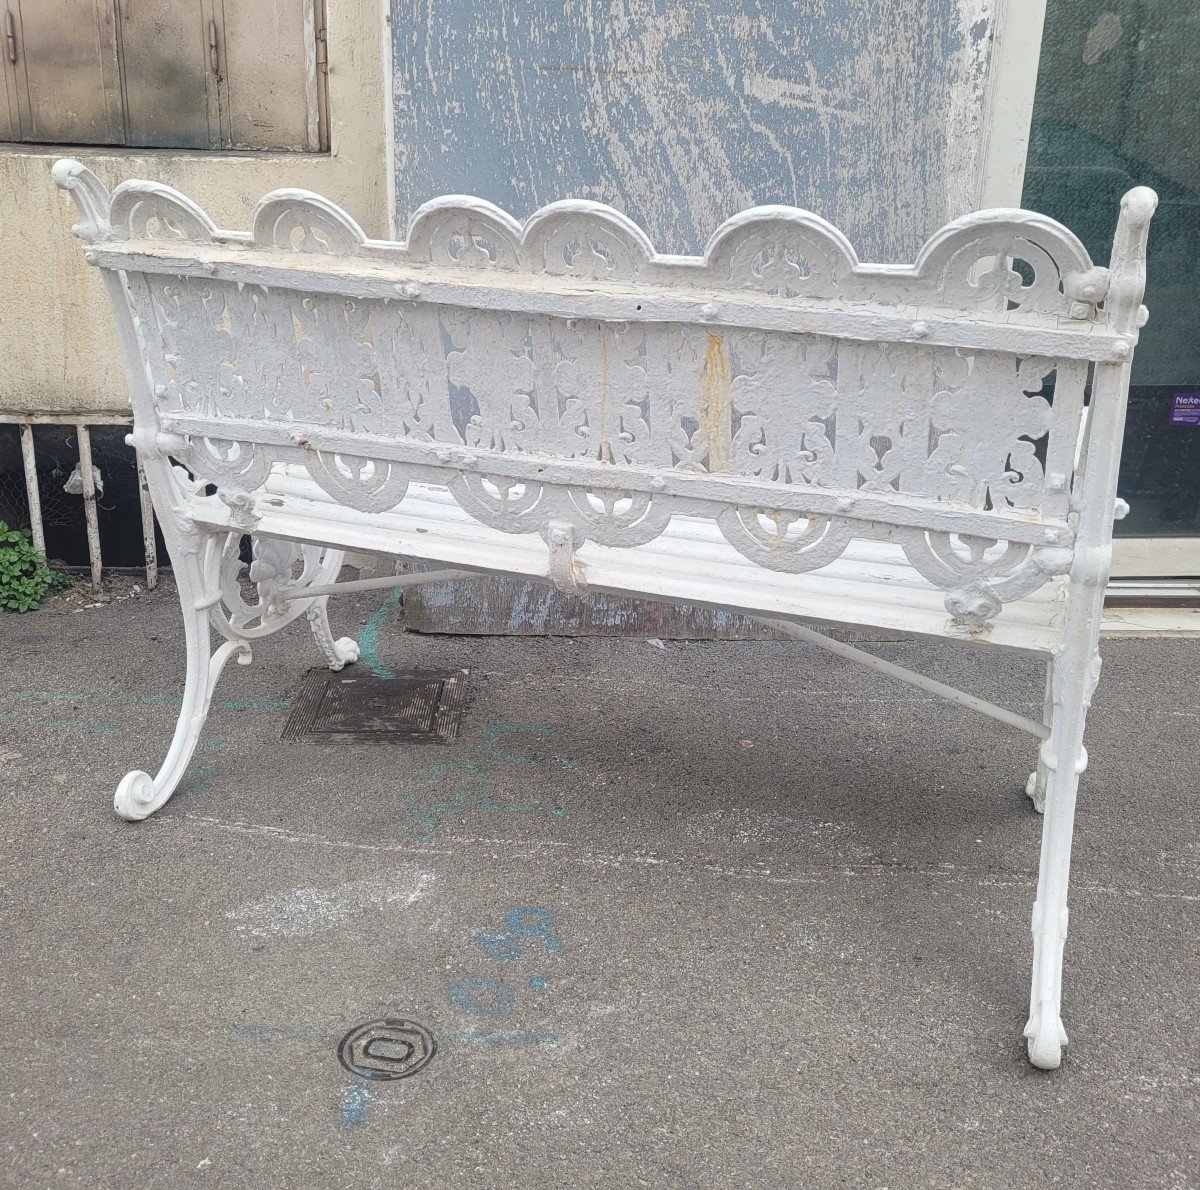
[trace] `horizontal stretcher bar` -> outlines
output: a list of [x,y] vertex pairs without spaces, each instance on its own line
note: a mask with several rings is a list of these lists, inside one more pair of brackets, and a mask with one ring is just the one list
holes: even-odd
[[787,620],[751,616],[752,620],[798,639],[803,640],[910,685],[924,690],[1042,739],[1049,738],[1049,728],[1033,720],[884,659],[798,623]]
[[[799,640],[803,640],[890,677],[931,693],[1042,739],[1048,738],[1049,729],[1033,720],[843,642],[794,621],[750,615],[749,619]],[[406,589],[443,581],[485,578],[485,574],[457,569],[448,569],[401,576],[390,576],[309,586],[283,593],[280,597],[281,602],[381,589]]]
[[281,602],[375,590],[402,589],[461,578],[476,578],[484,576],[469,571],[457,569],[441,570],[401,576],[385,576],[361,580],[350,580],[328,584],[316,584],[284,592],[278,597]]
[[928,498],[769,482],[737,475],[671,470],[665,475],[655,469],[549,455],[512,453],[363,433],[350,433],[310,424],[300,427],[281,421],[206,418],[163,412],[159,419],[166,433],[158,436],[159,448],[175,454],[182,445],[170,435],[191,435],[279,448],[298,464],[310,451],[409,464],[430,469],[420,479],[444,485],[462,473],[487,479],[497,477],[524,483],[586,488],[599,492],[648,493],[707,503],[716,511],[729,506],[786,511],[803,515],[828,516],[1036,545],[1069,546],[1074,535],[1064,520],[1009,509],[981,510]]

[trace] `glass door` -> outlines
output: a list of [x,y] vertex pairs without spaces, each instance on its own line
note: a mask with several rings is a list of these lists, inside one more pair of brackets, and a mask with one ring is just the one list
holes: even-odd
[[1200,270],[1200,69],[1200,4],[1192,0],[1048,0],[1021,205],[1061,220],[1079,235],[1096,261],[1107,261],[1119,198],[1132,185],[1147,184],[1159,192],[1160,204],[1151,228],[1146,303],[1151,313],[1135,356],[1119,491],[1132,511],[1115,526],[1114,577],[1192,577],[1200,575]]

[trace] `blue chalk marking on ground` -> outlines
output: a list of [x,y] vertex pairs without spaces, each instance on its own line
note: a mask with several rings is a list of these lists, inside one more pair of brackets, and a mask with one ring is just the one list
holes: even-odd
[[484,1033],[470,1031],[460,1034],[459,1040],[466,1043],[485,1044],[539,1044],[556,1045],[558,1040],[556,1035],[503,1030]]
[[536,906],[521,906],[510,910],[505,916],[506,931],[485,931],[476,935],[476,940],[488,956],[502,962],[509,962],[521,955],[526,941],[540,941],[548,953],[560,953],[563,945],[553,932],[551,915],[546,909]]
[[509,934],[494,932],[482,932],[476,935],[476,939],[488,957],[504,962],[512,961],[520,954],[520,942]]
[[185,771],[181,780],[180,788],[187,796],[196,797],[205,797],[208,793],[208,781],[218,775],[213,769],[190,767]]
[[499,1015],[508,1011],[514,1006],[516,999],[515,993],[504,985],[488,980],[473,978],[466,978],[455,981],[446,988],[447,999],[455,1006],[474,1015],[487,1016]]
[[398,588],[369,619],[358,636],[360,660],[376,676],[389,679],[395,676],[394,671],[381,663],[378,651],[378,637],[392,610],[402,599],[402,589]]
[[[61,692],[53,691],[15,691],[0,694],[0,699],[18,702],[68,703],[75,704],[87,702],[114,705],[169,706],[181,706],[182,696],[178,694],[151,694],[147,695]],[[216,703],[220,709],[237,710],[285,711],[291,708],[291,702],[275,700],[243,700],[227,699]]]
[[228,746],[228,741],[220,738],[209,740],[204,742],[203,747],[203,751],[209,753],[215,753],[225,750]]
[[561,819],[567,817],[567,811],[561,807],[547,807],[534,804],[524,804],[504,805],[494,801],[485,793],[478,796],[478,810],[494,813],[523,813],[547,815]]
[[343,1125],[349,1126],[363,1125],[366,1121],[366,1108],[369,1101],[369,1093],[366,1087],[355,1085],[345,1089],[343,1093],[343,1104],[341,1114]]
[[548,910],[537,906],[521,906],[510,910],[505,916],[505,921],[512,935],[518,938],[540,940],[549,954],[563,951],[562,942],[553,934],[552,919]]
[[209,780],[216,776],[216,769],[187,769],[184,774],[184,780],[187,791],[194,798],[206,798],[209,794]]
[[424,843],[431,842],[435,839],[440,828],[440,816],[447,813],[466,813],[470,808],[469,795],[461,790],[452,793],[450,802],[421,804],[415,795],[410,793],[404,794],[404,800],[407,807],[414,813],[419,829],[415,831],[417,842]]
[[[548,910],[540,906],[524,905],[509,909],[503,916],[507,931],[482,931],[474,935],[475,940],[490,958],[505,963],[527,954],[532,943],[540,943],[547,953],[556,954],[562,951],[564,945],[554,932],[552,916]],[[480,1016],[492,1016],[504,1014],[517,1003],[517,993],[504,984],[487,979],[462,978],[449,985],[446,990],[448,1000],[461,1010]],[[554,1044],[557,1038],[548,1034],[528,1034],[505,1030],[484,1034],[473,1031],[461,1035],[461,1040],[485,1043],[504,1042],[530,1042]],[[526,979],[525,986],[532,991],[545,990],[550,978],[545,972],[535,972]]]
[[88,734],[92,734],[108,736],[120,734],[120,729],[114,726],[100,722],[80,720],[68,718],[46,720],[46,726],[64,730],[79,730]]
[[248,700],[226,699],[218,702],[218,708],[225,710],[253,710],[286,711],[291,709],[292,703],[288,701],[274,700]]
[[319,1030],[289,1026],[277,1026],[251,1021],[238,1021],[233,1026],[234,1036],[253,1040],[263,1044],[274,1045],[287,1040],[301,1040],[324,1045],[329,1043],[333,1038]]
[[[520,733],[544,737],[548,737],[554,733],[554,728],[549,726],[538,726],[501,723],[490,725],[484,729],[483,734],[485,746],[490,756],[493,752],[495,743],[502,736],[507,734]],[[522,755],[519,759],[528,759]]]
[[545,737],[554,734],[552,727],[494,724],[483,729],[483,747],[473,749],[478,761],[461,759],[433,763],[420,780],[423,785],[454,775],[468,787],[455,789],[446,798],[436,801],[424,800],[412,791],[403,794],[404,802],[416,819],[410,828],[420,843],[427,843],[436,839],[443,816],[465,814],[473,810],[494,813],[540,814],[564,819],[568,813],[563,807],[550,807],[534,804],[502,804],[493,800],[491,793],[499,764],[555,763],[573,768],[580,763],[576,758],[547,758],[541,755],[498,751],[497,741],[505,735],[519,733]]
[[445,762],[438,762],[430,766],[423,780],[428,781],[441,777],[454,770],[459,769],[472,774],[478,772],[478,765],[472,762],[463,760],[454,760]]
[[[185,796],[194,797],[205,797],[208,793],[208,782],[218,775],[217,770],[199,766],[188,766],[181,777],[177,792]],[[202,750],[208,752],[217,752],[226,746],[226,740],[215,740],[210,742],[218,746],[212,748],[206,747]],[[166,758],[162,757],[152,771],[156,772],[161,770]]]

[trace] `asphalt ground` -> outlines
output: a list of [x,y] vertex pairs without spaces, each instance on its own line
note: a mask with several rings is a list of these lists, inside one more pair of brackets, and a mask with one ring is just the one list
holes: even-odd
[[[365,670],[470,667],[469,701],[456,743],[415,745],[282,743],[280,729],[317,653],[303,623],[257,646],[253,665],[225,671],[199,752],[173,801],[141,825],[116,819],[110,799],[122,774],[160,762],[175,722],[183,663],[181,621],[171,584],[88,608],[77,595],[27,615],[0,614],[0,778],[5,800],[0,973],[0,1182],[6,1186],[452,1187],[697,1186],[1192,1186],[1198,1181],[1198,641],[1106,641],[1077,825],[1063,1011],[1072,1042],[1059,1072],[1035,1072],[1023,1056],[1039,821],[1022,792],[1037,749],[1031,738],[802,644],[416,636],[382,595],[349,598],[332,609],[336,628],[363,640]],[[869,648],[1029,714],[1039,713],[1042,677],[1034,659],[898,641]],[[420,1023],[437,1048],[424,1069],[396,1081],[366,1081],[338,1062],[339,1041],[357,1026],[385,1018]],[[409,1052],[393,1037],[379,1067]]]

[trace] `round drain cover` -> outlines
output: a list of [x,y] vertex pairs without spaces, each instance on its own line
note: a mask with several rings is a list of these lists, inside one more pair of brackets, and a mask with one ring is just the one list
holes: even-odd
[[403,1019],[386,1019],[366,1023],[351,1030],[341,1041],[338,1048],[339,1061],[349,1071],[362,1078],[370,1080],[395,1080],[414,1075],[430,1062],[436,1051],[436,1043],[431,1033],[421,1023]]

